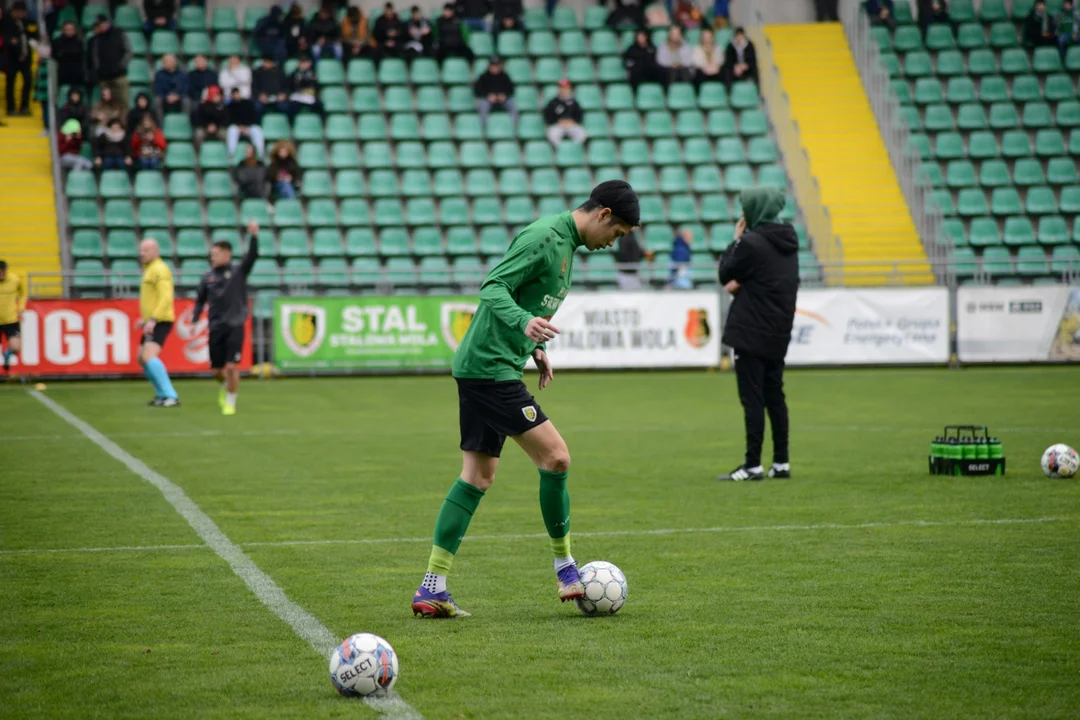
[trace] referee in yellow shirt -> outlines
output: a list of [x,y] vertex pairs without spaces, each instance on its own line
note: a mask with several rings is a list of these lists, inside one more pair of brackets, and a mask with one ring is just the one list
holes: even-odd
[[135,325],[143,331],[138,359],[155,390],[155,397],[149,404],[155,407],[174,407],[180,404],[178,397],[169,377],[167,369],[159,357],[161,350],[175,322],[174,299],[174,287],[171,269],[160,259],[160,249],[156,239],[146,238],[139,245],[139,257],[144,269],[140,291],[140,318]]
[[0,344],[6,339],[6,346],[3,350],[3,371],[9,372],[11,355],[18,355],[21,349],[21,336],[20,321],[26,305],[26,288],[17,274],[8,271],[8,267],[6,261],[0,260]]

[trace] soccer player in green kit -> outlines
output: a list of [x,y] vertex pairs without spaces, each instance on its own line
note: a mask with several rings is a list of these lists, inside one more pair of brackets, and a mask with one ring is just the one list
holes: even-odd
[[484,495],[493,482],[506,436],[512,437],[540,470],[539,503],[551,544],[561,602],[583,596],[583,587],[569,546],[570,512],[567,482],[570,458],[566,443],[523,384],[522,372],[530,355],[540,371],[539,388],[544,389],[554,376],[544,345],[560,331],[550,321],[568,293],[571,284],[575,251],[583,244],[590,252],[610,247],[639,223],[639,200],[629,183],[609,180],[595,187],[588,200],[575,210],[540,219],[521,231],[481,286],[479,307],[454,357],[452,371],[458,386],[463,467],[460,475],[447,494],[437,518],[427,572],[411,603],[414,613],[429,618],[456,618],[470,615],[458,607],[446,589],[446,577],[472,517]]

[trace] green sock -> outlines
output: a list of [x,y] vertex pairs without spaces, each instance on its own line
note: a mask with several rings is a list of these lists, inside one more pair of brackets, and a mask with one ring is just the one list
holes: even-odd
[[553,553],[556,558],[570,557],[570,501],[567,485],[568,472],[553,472],[539,469],[540,478],[539,497],[542,514],[550,539]]
[[472,517],[485,493],[479,489],[458,478],[449,491],[443,503],[436,521],[434,533],[434,541],[428,567],[428,572],[444,576],[448,574],[454,557],[467,530]]

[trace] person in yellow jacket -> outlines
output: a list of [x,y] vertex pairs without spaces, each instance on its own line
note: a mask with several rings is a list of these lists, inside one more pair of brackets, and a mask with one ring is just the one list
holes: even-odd
[[13,355],[18,355],[21,349],[21,334],[20,321],[26,305],[26,288],[19,276],[9,270],[6,262],[0,259],[0,344],[6,338],[6,346],[3,350],[3,370],[7,373],[10,369],[10,360]]
[[167,369],[159,356],[175,321],[173,276],[169,267],[160,257],[160,250],[157,240],[148,237],[139,244],[139,257],[144,269],[140,291],[140,317],[135,326],[143,332],[138,359],[155,390],[155,397],[149,404],[156,407],[174,407],[180,404],[178,397],[169,377]]

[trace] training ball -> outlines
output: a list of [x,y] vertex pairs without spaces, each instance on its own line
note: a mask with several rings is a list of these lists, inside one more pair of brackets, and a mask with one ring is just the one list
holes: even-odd
[[1044,473],[1048,478],[1070,478],[1075,476],[1080,466],[1080,457],[1075,449],[1067,445],[1061,443],[1050,446],[1043,454],[1041,460],[1041,466]]
[[340,694],[347,697],[368,696],[386,692],[392,688],[398,678],[398,661],[395,651],[385,639],[371,633],[358,633],[349,637],[336,647],[330,657],[329,666],[330,679]]
[[628,591],[626,576],[617,566],[605,561],[593,561],[581,567],[579,572],[584,588],[584,597],[575,599],[577,606],[586,615],[612,615],[618,612],[626,602]]

